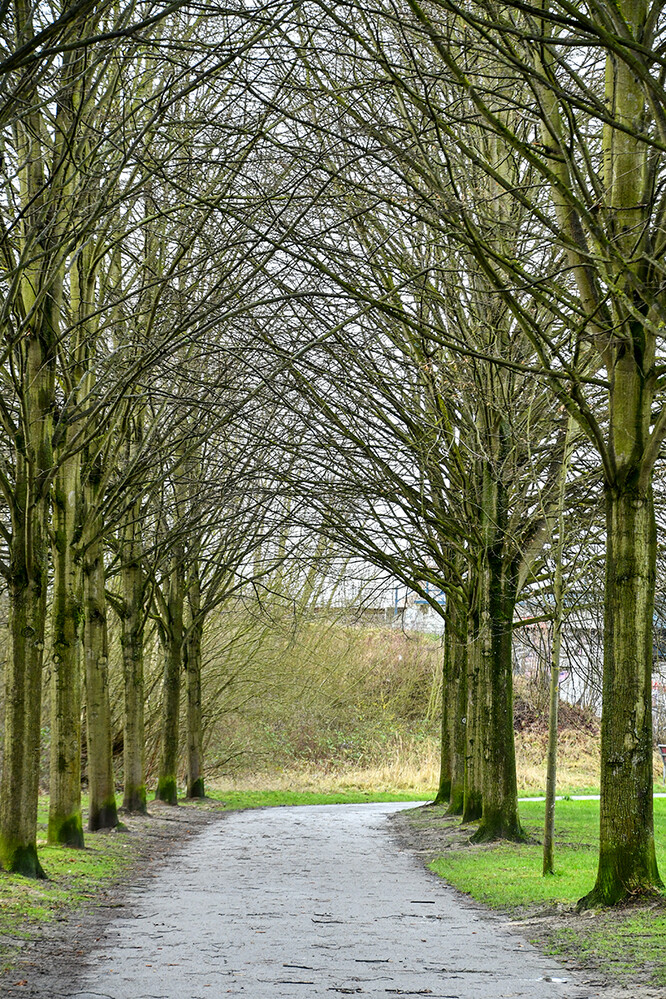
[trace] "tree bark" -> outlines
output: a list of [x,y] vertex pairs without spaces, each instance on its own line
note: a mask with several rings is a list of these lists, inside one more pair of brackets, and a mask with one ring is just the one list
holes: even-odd
[[[27,332],[21,345],[25,382],[21,426],[15,453],[16,479],[12,509],[12,530],[9,586],[11,647],[5,673],[5,709],[4,754],[0,795],[0,862],[5,869],[32,877],[44,877],[36,849],[36,830],[39,782],[42,675],[49,560],[48,553],[48,534],[50,495],[49,475],[52,469],[52,416],[54,404],[54,355],[59,295],[47,300],[42,316],[35,316],[34,329]],[[29,311],[32,284],[28,275],[23,303]]]
[[121,570],[122,586],[121,642],[123,659],[124,697],[124,732],[123,755],[124,784],[123,807],[130,812],[146,813],[147,799],[145,780],[144,737],[144,663],[143,659],[145,582],[141,562],[141,549],[139,537],[139,510],[135,507],[129,513],[123,534],[123,562]]
[[201,671],[202,640],[203,631],[200,602],[199,580],[195,568],[190,574],[189,594],[190,612],[190,621],[184,645],[184,663],[187,681],[187,798],[204,798],[202,712]]
[[556,795],[557,754],[558,738],[559,664],[559,641],[560,637],[558,628],[553,640],[552,660],[550,666],[549,728],[546,782],[542,873],[545,875],[554,874],[554,826]]
[[81,806],[81,664],[82,584],[80,554],[81,513],[80,456],[76,454],[62,459],[56,478],[54,494],[54,532],[53,555],[54,568],[52,632],[50,784],[48,830],[48,842],[84,847]]
[[614,904],[624,898],[653,893],[662,886],[656,862],[653,828],[651,675],[652,667],[652,640],[656,555],[656,529],[651,488],[643,492],[630,482],[624,489],[606,487],[607,555],[605,605],[603,702],[601,730],[601,758],[600,853],[596,885],[579,903],[580,908]]
[[452,601],[447,595],[447,603],[445,619],[444,647],[442,661],[442,695],[441,718],[440,751],[440,774],[437,792],[433,801],[434,805],[449,803],[451,792],[451,773],[452,767],[451,754],[452,738],[451,729],[454,721],[455,695],[455,687],[454,639],[452,621],[453,612],[450,608]]
[[516,585],[511,572],[500,556],[489,552],[482,569],[482,608],[480,617],[481,677],[481,737],[483,745],[483,804],[480,826],[472,838],[476,843],[501,838],[519,840],[523,835],[518,816],[517,785],[513,723],[512,662],[512,641],[513,619],[516,597]]
[[451,748],[450,752],[451,764],[451,783],[449,803],[447,814],[454,815],[462,815],[464,810],[465,788],[466,715],[467,709],[467,637],[466,632],[467,614],[457,609],[455,613],[456,623],[454,630],[454,646],[453,665],[454,679],[452,693],[452,717],[450,727]]
[[[18,516],[14,523],[14,536],[11,547],[10,614],[11,648],[6,667],[4,689],[5,705],[4,752],[0,801],[0,862],[5,870],[39,878],[45,877],[37,855],[36,843],[41,723],[41,688],[48,559],[45,538],[45,518],[34,510],[21,512],[26,517],[23,526]],[[25,538],[31,534],[33,539],[30,563],[26,561]],[[36,519],[32,532],[28,532],[28,517]]]
[[464,718],[465,740],[465,757],[464,796],[462,818],[463,823],[475,822],[481,818],[483,797],[482,792],[482,768],[480,716],[480,706],[482,690],[480,680],[481,655],[477,608],[475,606],[470,613],[470,622],[469,633],[471,637],[467,659],[467,700]]
[[181,678],[183,651],[184,582],[182,560],[175,558],[170,575],[167,608],[167,618],[163,629],[164,659],[161,751],[156,798],[172,805],[177,805],[177,771],[179,740]]
[[84,644],[86,687],[86,722],[88,753],[89,809],[88,829],[114,828],[118,823],[112,750],[112,739],[108,677],[108,650],[105,587],[105,572],[98,520],[91,528],[91,535],[85,547],[84,564],[84,605],[85,609]]

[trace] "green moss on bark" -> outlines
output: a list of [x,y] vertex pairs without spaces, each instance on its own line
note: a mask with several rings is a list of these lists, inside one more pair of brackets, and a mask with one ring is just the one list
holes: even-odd
[[188,790],[188,798],[202,799],[205,798],[204,781],[203,777],[198,777],[192,784]]
[[448,806],[447,815],[457,816],[463,814],[464,806],[464,787],[459,784],[452,784]]
[[524,842],[527,838],[515,812],[511,807],[507,810],[484,807],[479,829],[470,838],[471,843],[483,843],[503,839],[518,842]]
[[451,789],[451,780],[448,778],[441,778],[437,793],[432,803],[435,805],[448,804],[450,799]]
[[79,811],[65,818],[60,818],[49,814],[48,827],[48,842],[60,844],[75,848],[84,848],[84,838],[81,811]]
[[88,827],[90,831],[96,831],[107,828],[115,828],[118,824],[118,818],[115,797],[103,801],[97,808],[91,808],[89,816]]
[[163,776],[159,778],[156,793],[156,799],[171,805],[177,805],[177,785],[176,778],[172,776]]
[[126,784],[124,790],[123,807],[126,811],[145,814],[147,811],[147,794],[145,785],[134,786]]
[[29,878],[40,879],[46,879],[46,875],[39,861],[35,844],[26,845],[8,841],[3,838],[0,842],[0,863],[6,872],[19,874]]

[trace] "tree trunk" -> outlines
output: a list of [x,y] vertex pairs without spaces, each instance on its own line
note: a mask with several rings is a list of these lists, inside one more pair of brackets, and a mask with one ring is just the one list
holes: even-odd
[[170,575],[167,615],[163,636],[165,657],[164,661],[161,751],[156,798],[172,805],[177,805],[177,771],[179,740],[180,700],[183,644],[184,585],[182,561],[175,559]]
[[467,707],[467,638],[466,634],[467,614],[456,610],[456,627],[454,631],[454,641],[452,703],[452,719],[450,727],[451,749],[451,783],[449,803],[447,814],[454,815],[462,815],[464,810],[465,790],[466,717]]
[[579,903],[580,908],[614,904],[624,898],[653,893],[662,886],[656,863],[653,828],[651,675],[652,667],[652,639],[656,552],[656,529],[651,488],[645,494],[630,483],[623,489],[606,487],[607,559],[606,568],[603,701],[601,731],[601,756],[600,853],[596,885]]
[[437,792],[433,801],[434,805],[449,803],[451,790],[451,752],[452,738],[451,729],[454,722],[455,696],[455,675],[454,648],[455,638],[453,632],[452,611],[450,607],[453,602],[447,595],[447,604],[445,618],[444,648],[442,660],[442,695],[440,749],[440,774]]
[[482,816],[482,766],[480,716],[480,705],[482,692],[480,680],[481,659],[478,620],[476,608],[471,612],[469,633],[471,637],[467,658],[467,700],[464,718],[465,740],[465,757],[464,798],[462,816],[462,823],[476,822]]
[[516,596],[515,583],[511,577],[511,572],[495,554],[489,553],[482,569],[482,605],[480,625],[481,670],[481,736],[483,744],[483,805],[480,825],[472,841],[482,842],[500,838],[519,840],[523,835],[518,816],[517,787],[513,723],[512,662],[512,630]]
[[11,550],[10,615],[11,652],[6,665],[4,690],[5,706],[4,753],[0,802],[0,861],[5,870],[33,877],[45,877],[37,856],[36,833],[39,780],[42,666],[48,562],[42,524],[41,543],[37,544],[30,571],[26,563],[24,541],[28,532],[17,531],[18,521],[14,524],[14,537]]
[[98,522],[91,529],[91,537],[86,546],[84,558],[84,604],[85,608],[84,645],[86,688],[86,720],[88,753],[89,815],[88,828],[93,831],[103,828],[113,828],[118,824],[112,751],[112,740],[108,678],[108,654],[104,562]]
[[145,813],[147,809],[147,800],[145,780],[144,741],[144,670],[143,653],[144,631],[144,582],[139,538],[139,509],[132,509],[129,514],[123,537],[123,562],[121,570],[123,594],[121,643],[123,659],[124,693],[124,732],[123,755],[124,785],[123,806],[127,811]]
[[558,737],[559,666],[559,652],[560,640],[559,629],[556,622],[556,630],[553,639],[552,659],[550,667],[549,727],[546,784],[542,874],[554,874],[554,857],[553,853],[556,792],[557,755]]
[[77,454],[63,459],[56,477],[54,496],[54,537],[53,554],[54,570],[52,632],[50,785],[48,831],[48,842],[84,847],[81,807],[81,683],[80,640],[82,616],[82,582],[79,544],[81,527],[80,492],[80,458]]
[[197,617],[189,627],[185,647],[185,666],[187,681],[188,708],[187,713],[188,730],[187,737],[187,798],[204,798],[203,755],[202,713],[201,690],[201,657],[202,627]]
[[[36,852],[36,829],[39,783],[42,675],[48,577],[49,474],[52,469],[52,416],[54,401],[54,347],[60,296],[55,293],[48,300],[42,322],[36,315],[34,324],[43,334],[27,329],[21,345],[25,374],[21,429],[16,441],[15,462],[16,479],[12,512],[12,531],[9,584],[11,645],[4,680],[5,704],[4,754],[0,794],[0,862],[5,869],[33,877],[45,877]],[[30,307],[33,290],[29,274],[23,299],[26,310]]]

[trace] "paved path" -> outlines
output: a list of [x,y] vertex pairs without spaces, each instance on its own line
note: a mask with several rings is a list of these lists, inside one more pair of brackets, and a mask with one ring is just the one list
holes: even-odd
[[401,851],[387,832],[387,815],[404,804],[276,808],[229,814],[189,842],[185,851],[170,860],[155,879],[135,889],[131,916],[114,921],[102,949],[90,955],[87,975],[70,995],[79,999],[215,999],[228,995],[260,999],[327,997],[350,994],[375,997],[430,995],[433,999],[582,999],[592,994],[502,925],[501,918],[487,916],[423,869],[411,854]]

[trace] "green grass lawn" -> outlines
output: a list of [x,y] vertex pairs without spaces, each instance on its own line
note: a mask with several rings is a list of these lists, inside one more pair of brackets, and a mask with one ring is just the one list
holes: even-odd
[[[567,916],[541,935],[537,942],[549,953],[592,966],[628,985],[640,979],[655,985],[666,985],[666,912],[663,899],[646,909],[626,908],[576,917],[572,914],[575,902],[592,888],[596,877],[599,823],[599,801],[558,801],[556,807],[555,876],[542,877],[542,846],[538,843],[518,844],[502,843],[469,847],[463,850],[451,850],[430,865],[433,870],[458,888],[492,907],[508,910],[515,918],[555,908],[571,912],[567,926]],[[666,799],[656,799],[654,803],[657,858],[662,875],[666,875]],[[520,802],[520,814],[526,831],[533,837],[543,837],[544,802]]]
[[[599,801],[557,801],[556,808],[555,876],[543,878],[542,873],[542,846],[538,843],[521,844],[503,843],[474,847],[461,851],[450,851],[431,865],[432,869],[464,891],[492,906],[515,908],[542,902],[572,905],[593,886],[596,874],[599,827]],[[526,832],[533,838],[542,839],[545,802],[520,802],[520,815]],[[666,825],[666,801],[657,800],[655,804],[655,825]],[[662,859],[666,862],[666,837],[662,831],[661,842]]]
[[211,790],[206,792],[211,799],[218,801],[226,809],[240,809],[277,806],[319,805],[401,801],[410,802],[427,800],[427,796],[421,794],[406,792],[393,792],[389,793],[358,791],[347,791],[323,793],[304,791],[273,791],[267,790],[245,791],[221,791]]

